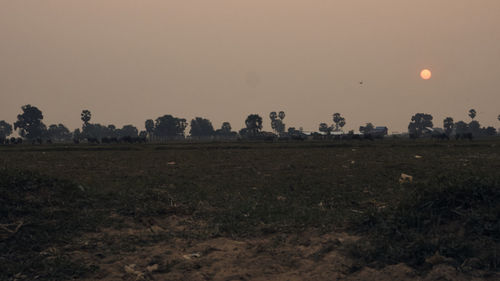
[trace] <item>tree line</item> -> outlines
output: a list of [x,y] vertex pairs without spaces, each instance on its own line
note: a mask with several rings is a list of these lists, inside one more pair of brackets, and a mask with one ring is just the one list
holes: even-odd
[[[0,144],[11,143],[21,143],[26,140],[33,143],[52,142],[73,142],[78,143],[82,141],[93,143],[143,142],[155,140],[181,140],[187,137],[198,139],[236,139],[240,138],[253,139],[304,139],[310,136],[321,138],[328,138],[332,136],[351,136],[359,135],[351,131],[344,133],[343,128],[346,124],[346,119],[339,113],[333,113],[332,118],[333,124],[319,123],[318,131],[308,135],[304,133],[302,128],[297,129],[293,127],[286,128],[284,121],[286,115],[284,111],[274,111],[269,114],[270,121],[273,132],[266,132],[262,131],[263,118],[257,114],[250,114],[245,121],[245,127],[236,132],[232,128],[230,122],[223,122],[219,129],[215,129],[210,120],[202,117],[195,117],[188,123],[186,119],[168,115],[146,120],[144,124],[144,130],[140,130],[132,125],[124,125],[121,129],[113,125],[104,125],[97,123],[92,123],[92,113],[88,110],[82,110],[81,115],[82,127],[71,131],[63,124],[53,124],[46,126],[43,122],[44,117],[42,111],[35,106],[27,104],[21,107],[22,113],[17,116],[17,121],[12,125],[4,121],[0,121]],[[452,117],[448,117],[443,120],[443,128],[434,128],[432,115],[424,113],[418,113],[413,115],[408,126],[408,134],[410,138],[431,137],[448,138],[453,135],[457,138],[467,138],[497,135],[496,129],[492,127],[482,127],[476,119],[477,111],[472,108],[469,112],[470,122],[459,121],[455,122]],[[382,137],[388,134],[388,127],[375,127],[371,122],[359,127],[360,135],[371,137]],[[11,137],[13,130],[17,130],[20,138]],[[185,132],[189,124],[189,136]],[[500,121],[500,114],[497,119]]]
[[[467,138],[495,136],[498,132],[495,128],[490,126],[486,127],[481,127],[480,123],[475,119],[477,116],[477,111],[474,109],[469,109],[468,116],[472,119],[468,122],[466,122],[461,120],[456,122],[452,117],[446,117],[443,121],[443,128],[433,128],[433,119],[432,115],[423,113],[418,113],[411,117],[411,121],[408,126],[409,138],[418,138],[428,136],[444,139],[449,139],[452,135],[457,139],[463,139]],[[497,119],[500,121],[500,114]]]

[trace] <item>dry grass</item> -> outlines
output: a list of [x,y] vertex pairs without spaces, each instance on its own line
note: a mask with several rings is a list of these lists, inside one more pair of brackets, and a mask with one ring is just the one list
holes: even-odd
[[[48,208],[61,217],[54,217],[53,223],[80,217],[78,225],[67,224],[71,231],[62,231],[68,235],[45,236],[46,246],[56,248],[59,257],[71,256],[71,265],[46,267],[43,279],[52,280],[77,277],[91,279],[97,276],[120,279],[128,276],[122,267],[131,262],[123,256],[136,257],[138,268],[158,264],[162,269],[158,273],[145,274],[144,278],[176,278],[191,276],[196,272],[206,272],[205,279],[224,280],[222,275],[217,275],[213,262],[206,260],[199,264],[184,261],[179,253],[187,254],[191,251],[204,251],[197,246],[225,239],[229,243],[238,242],[265,245],[247,250],[259,257],[275,256],[280,274],[299,267],[305,272],[314,272],[313,264],[310,268],[297,266],[309,260],[318,262],[318,268],[338,261],[343,270],[337,270],[339,278],[349,276],[366,264],[373,266],[406,262],[418,269],[432,251],[423,251],[418,264],[380,248],[361,259],[345,256],[348,243],[337,243],[334,239],[319,246],[320,238],[348,232],[349,237],[363,236],[359,243],[372,243],[378,239],[390,242],[391,236],[384,236],[380,221],[393,228],[400,227],[394,220],[386,219],[398,211],[413,210],[412,216],[425,214],[416,209],[423,200],[442,200],[412,193],[416,190],[428,190],[432,194],[448,194],[433,192],[443,187],[464,186],[472,178],[489,178],[493,189],[500,178],[500,148],[496,141],[474,142],[421,142],[390,141],[380,142],[263,144],[259,143],[221,143],[119,146],[42,146],[0,147],[0,167],[9,169],[1,177],[18,177],[19,188],[24,188],[23,180],[43,179],[37,188],[58,194],[51,199],[63,212]],[[25,268],[9,267],[2,271],[2,279],[25,275],[27,279],[36,276],[38,270],[30,271]],[[12,209],[4,209],[1,224],[14,224],[22,220],[26,222],[34,214],[12,216]],[[21,259],[26,258],[17,248],[25,243],[9,240],[2,247]],[[238,272],[240,258],[226,253],[227,267],[232,262]],[[413,177],[412,184],[399,184],[402,172]],[[7,181],[2,190],[4,198],[13,191]],[[21,237],[29,228],[23,225],[13,237]],[[310,245],[292,237],[309,236]],[[455,179],[454,185],[441,185],[443,179]],[[28,208],[22,196],[18,205],[20,210]],[[162,252],[145,258],[150,248]],[[273,254],[258,249],[269,249],[273,244],[276,250]],[[77,190],[69,195],[56,190]],[[329,260],[329,255],[343,256],[337,260]],[[30,251],[42,252],[46,249],[32,247]],[[297,247],[305,247],[303,251],[289,251]],[[277,276],[271,272],[258,278]],[[11,172],[17,169],[38,173]],[[47,201],[42,201],[41,207],[51,206]],[[47,224],[47,229],[58,229],[53,225]],[[405,247],[403,239],[397,247]],[[443,255],[451,255],[449,251],[441,251]],[[359,226],[372,225],[368,230]],[[68,204],[76,199],[80,204]],[[74,268],[70,273],[62,269]],[[221,251],[208,251],[214,255]],[[493,265],[488,270],[496,270]]]

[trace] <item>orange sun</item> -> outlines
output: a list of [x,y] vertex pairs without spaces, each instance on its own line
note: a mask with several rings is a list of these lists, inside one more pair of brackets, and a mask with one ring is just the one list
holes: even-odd
[[420,77],[424,80],[429,80],[432,76],[432,74],[430,70],[428,69],[423,69],[420,74]]

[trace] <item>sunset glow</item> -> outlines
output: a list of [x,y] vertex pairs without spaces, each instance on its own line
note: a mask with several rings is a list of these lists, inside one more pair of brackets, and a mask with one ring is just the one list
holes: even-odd
[[[112,123],[118,126],[131,124],[139,128],[144,126],[144,120],[163,114],[174,114],[190,120],[195,117],[210,117],[214,127],[228,121],[234,126],[245,123],[241,112],[267,114],[268,108],[276,110],[287,109],[305,131],[318,130],[318,120],[333,113],[330,104],[335,104],[335,110],[352,113],[344,130],[356,130],[371,119],[385,120],[385,125],[398,132],[407,131],[406,115],[414,109],[415,102],[429,105],[419,110],[428,112],[441,110],[434,99],[455,101],[446,105],[446,113],[456,117],[472,103],[495,120],[500,99],[496,77],[500,77],[500,39],[497,28],[500,24],[500,1],[441,0],[437,1],[320,1],[279,0],[273,1],[164,1],[100,0],[78,1],[51,0],[49,5],[41,1],[1,1],[0,18],[0,101],[0,119],[13,123],[22,105],[29,103],[43,110],[46,125],[63,123],[70,129],[83,128],[79,113],[84,109],[92,110],[97,123]],[[372,99],[373,106],[368,106],[358,115],[358,99]],[[378,103],[387,102],[398,111],[380,110]],[[410,100],[400,100],[403,87]],[[471,90],[478,96],[474,101],[468,100]],[[264,129],[273,131],[269,122],[263,122]],[[424,89],[427,94],[424,101],[420,95]],[[424,69],[430,70],[426,76],[420,76]]]

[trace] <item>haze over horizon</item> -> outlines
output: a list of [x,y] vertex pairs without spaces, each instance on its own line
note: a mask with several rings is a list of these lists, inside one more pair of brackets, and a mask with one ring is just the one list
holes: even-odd
[[[441,127],[445,117],[468,121],[467,111],[471,108],[478,110],[477,120],[484,126],[499,127],[500,101],[500,0],[472,1],[468,0],[416,1],[384,0],[300,1],[296,0],[210,1],[159,1],[99,0],[75,1],[47,0],[43,1],[1,1],[0,6],[0,119],[13,123],[23,104],[31,104],[43,110],[45,124],[62,123],[71,129],[81,127],[80,112],[88,108],[93,114],[92,122],[119,125],[131,124],[143,129],[145,120],[169,114],[189,120],[198,116],[210,119],[215,128],[219,128],[222,122],[229,121],[235,131],[242,128],[247,114],[258,113],[264,118],[264,129],[270,130],[269,111],[286,111],[285,125],[316,132],[320,122],[332,123],[332,113],[339,112],[347,119],[345,130],[356,129],[368,122],[389,127],[389,131],[406,131],[411,116],[418,111],[434,115],[434,125]],[[424,67],[432,70],[432,78],[424,82],[419,75]]]

